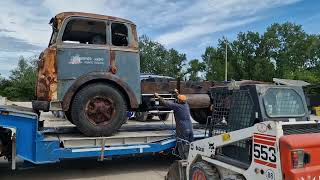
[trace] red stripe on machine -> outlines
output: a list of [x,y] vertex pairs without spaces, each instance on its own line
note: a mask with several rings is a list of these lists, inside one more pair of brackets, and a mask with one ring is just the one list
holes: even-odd
[[264,136],[271,137],[275,138],[277,136],[267,134],[255,133],[253,134],[255,135],[259,135]]
[[256,143],[265,145],[274,146],[275,142],[267,141],[258,139],[254,139],[254,143]]
[[276,141],[276,138],[271,137],[267,137],[259,135],[254,135],[254,138],[264,139],[265,140]]
[[272,163],[257,159],[253,159],[255,160],[253,161],[259,164],[260,164],[274,168],[276,168],[276,164]]

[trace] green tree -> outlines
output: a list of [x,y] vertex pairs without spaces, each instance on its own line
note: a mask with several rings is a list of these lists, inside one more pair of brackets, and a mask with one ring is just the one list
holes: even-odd
[[162,44],[153,41],[145,35],[142,35],[139,39],[140,59],[140,64],[141,72],[144,73],[148,73],[165,74],[163,66],[167,63],[165,62],[166,54],[166,50]]
[[154,73],[160,75],[165,75],[177,78],[182,78],[184,74],[182,71],[186,63],[186,55],[182,53],[180,53],[176,50],[175,49],[171,49],[167,50],[164,46],[157,42],[153,41],[145,35],[142,35],[139,39],[140,58],[140,62],[141,72],[144,73]]
[[206,79],[211,81],[215,80],[216,81],[223,81],[224,79],[224,63],[223,59],[224,57],[222,52],[221,49],[212,47],[207,47],[204,54],[202,55],[202,59],[206,66],[205,75]]
[[194,59],[190,61],[189,61],[188,65],[187,72],[189,75],[189,80],[196,81],[197,81],[201,80],[201,76],[200,78],[199,73],[202,73],[205,69],[206,67],[204,62],[200,62],[198,59]]
[[231,64],[233,65],[236,77],[233,77],[233,79],[254,79],[257,77],[254,77],[256,71],[255,67],[257,63],[257,59],[259,58],[260,50],[260,41],[261,41],[259,33],[255,32],[250,32],[250,31],[246,33],[240,32],[238,35],[237,39],[231,43],[231,48],[232,46],[230,53],[233,55],[230,59]]
[[302,29],[302,26],[287,22],[288,23],[280,24],[276,23],[267,28],[267,30],[262,37],[266,53],[269,58],[275,62],[277,76],[283,78],[287,78],[300,79],[296,73],[301,71],[305,69],[306,62],[310,57],[310,52],[309,52],[311,44],[308,40],[309,35]]
[[35,64],[31,61],[33,60],[28,60],[24,57],[20,57],[19,59],[18,66],[13,70],[12,70],[8,80],[3,80],[2,87],[0,88],[3,88],[0,92],[2,96],[8,97],[8,99],[18,101],[28,101],[34,99],[35,86],[36,78],[36,69]]

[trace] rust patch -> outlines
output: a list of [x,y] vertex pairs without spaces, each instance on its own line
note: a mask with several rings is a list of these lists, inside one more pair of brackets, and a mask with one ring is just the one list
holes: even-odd
[[46,49],[45,49],[42,56],[40,58],[38,73],[38,79],[36,91],[37,100],[46,101],[56,100],[57,98],[57,79],[56,58],[56,48],[54,47],[50,47]]
[[89,100],[90,101],[86,104],[86,108],[85,112],[90,122],[94,124],[95,125],[105,125],[110,123],[110,122],[114,117],[116,113],[116,110],[114,102],[110,98],[102,96],[97,96],[93,98]]
[[116,60],[115,55],[115,51],[111,50],[110,49],[109,62],[110,62],[109,71],[110,72],[114,74],[117,72],[117,69],[115,61]]
[[138,49],[138,39],[137,35],[136,26],[133,24],[130,25],[131,29],[130,34],[131,32],[131,37],[133,37],[132,42],[130,44],[130,48],[137,49]]
[[64,12],[60,13],[55,16],[57,20],[58,26],[58,28],[59,30],[64,20],[69,17],[74,16],[78,16],[92,18],[98,19],[109,20],[125,23],[131,24],[135,24],[133,22],[122,18],[110,16],[96,14],[80,12]]

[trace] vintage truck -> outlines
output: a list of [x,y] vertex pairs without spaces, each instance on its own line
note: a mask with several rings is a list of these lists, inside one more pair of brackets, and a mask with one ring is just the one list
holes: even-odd
[[166,83],[153,82],[147,81],[140,81],[140,65],[138,41],[136,26],[133,22],[121,18],[87,13],[75,12],[64,12],[58,14],[49,21],[52,28],[52,34],[48,47],[40,54],[38,64],[38,77],[36,85],[36,100],[32,101],[33,109],[38,112],[43,111],[64,111],[69,121],[76,125],[81,132],[88,136],[108,136],[121,127],[126,117],[126,111],[145,111],[157,109],[165,110],[164,107],[158,106],[157,100],[152,96],[156,91],[166,98],[172,99],[172,95],[171,91],[176,88],[182,93],[188,96],[191,109],[191,115],[201,123],[205,123],[210,103],[210,98],[208,94],[208,90],[213,84],[210,82],[202,82],[198,83],[190,82],[171,81]]

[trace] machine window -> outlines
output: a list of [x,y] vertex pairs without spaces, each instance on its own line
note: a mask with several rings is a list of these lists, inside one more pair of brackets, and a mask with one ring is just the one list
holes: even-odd
[[297,92],[296,93],[293,89],[275,88],[271,88],[269,89],[268,89],[264,97],[264,104],[266,111],[267,115],[270,117],[282,117],[303,116],[305,113],[304,105],[302,101],[302,99]]
[[70,20],[66,26],[62,37],[62,41],[68,43],[92,44],[106,44],[106,26],[105,22],[82,19],[72,19],[74,20]]
[[126,25],[119,23],[112,23],[111,28],[112,44],[115,46],[128,46],[128,29]]

